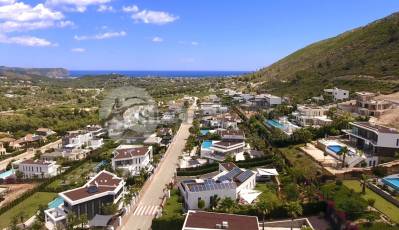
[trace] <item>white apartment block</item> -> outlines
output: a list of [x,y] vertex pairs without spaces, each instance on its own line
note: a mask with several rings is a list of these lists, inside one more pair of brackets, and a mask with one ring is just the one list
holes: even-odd
[[152,161],[153,150],[152,146],[140,146],[126,145],[122,145],[115,149],[113,154],[112,163],[112,167],[114,170],[117,168],[121,169],[133,175],[138,175],[141,169],[150,170],[152,169],[151,161]]
[[29,159],[30,160],[26,160],[19,163],[18,170],[23,173],[25,179],[26,178],[49,178],[54,176],[57,175],[57,170],[60,166],[55,163],[57,162],[53,161],[46,161],[36,160],[36,161]]

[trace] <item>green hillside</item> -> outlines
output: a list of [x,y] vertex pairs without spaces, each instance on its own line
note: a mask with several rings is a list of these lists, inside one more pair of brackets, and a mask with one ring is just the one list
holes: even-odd
[[251,79],[251,81],[257,83],[258,89],[264,89],[284,95],[294,95],[302,98],[319,94],[322,88],[335,85],[347,88],[351,90],[365,90],[391,92],[399,89],[399,13],[395,13],[385,18],[378,20],[363,27],[349,31],[335,37],[331,38],[312,44],[253,74],[245,77],[245,80]]

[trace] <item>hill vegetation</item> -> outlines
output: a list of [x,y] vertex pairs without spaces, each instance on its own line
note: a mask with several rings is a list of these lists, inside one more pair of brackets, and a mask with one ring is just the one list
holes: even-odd
[[380,91],[388,93],[399,90],[399,13],[395,13],[385,18],[378,20],[367,25],[344,33],[332,38],[317,42],[295,52],[268,67],[239,79],[245,81],[249,80],[256,85],[259,90],[267,90],[282,95],[295,96],[300,99],[318,95],[324,87],[338,86],[353,90],[359,90]]

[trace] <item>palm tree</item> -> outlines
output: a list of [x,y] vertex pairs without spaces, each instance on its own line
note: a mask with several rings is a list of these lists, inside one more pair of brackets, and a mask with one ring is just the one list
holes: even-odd
[[262,214],[262,229],[264,230],[265,218],[265,216],[269,214],[274,208],[275,207],[275,203],[273,201],[264,199],[260,199],[256,204],[256,208],[258,212],[258,213]]
[[81,228],[84,229],[84,227],[88,222],[88,218],[86,214],[82,214],[82,216],[81,214],[78,220],[79,224],[81,224]]
[[366,192],[366,185],[368,177],[368,176],[364,174],[363,173],[361,177],[362,181],[362,194],[365,194]]
[[74,229],[74,225],[75,227],[78,223],[78,219],[76,215],[72,212],[70,212],[69,214],[68,212],[67,219],[67,226],[66,226],[68,230],[72,230]]
[[23,211],[22,211],[20,212],[19,212],[17,216],[18,216],[19,219],[21,224],[24,226],[24,222],[26,215],[27,214]]
[[210,209],[213,211],[217,206],[220,201],[220,197],[217,196],[219,195],[214,194],[216,195],[211,196],[210,199]]
[[293,229],[293,223],[294,219],[298,217],[300,215],[302,215],[303,211],[301,204],[297,201],[293,201],[286,204],[286,209],[288,214],[291,218],[291,230]]
[[341,148],[341,149],[337,154],[341,156],[342,154],[342,168],[346,167],[345,166],[345,160],[346,156],[349,151],[347,147],[348,146],[345,146]]
[[225,197],[227,198],[222,199],[219,205],[219,209],[224,212],[228,213],[232,213],[234,210],[236,206],[236,202],[232,199],[229,197]]

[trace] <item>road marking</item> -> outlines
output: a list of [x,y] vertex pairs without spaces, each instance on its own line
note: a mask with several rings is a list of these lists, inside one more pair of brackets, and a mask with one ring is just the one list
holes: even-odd
[[154,215],[158,212],[159,206],[153,205],[139,205],[135,210],[133,214],[135,216],[150,216]]

